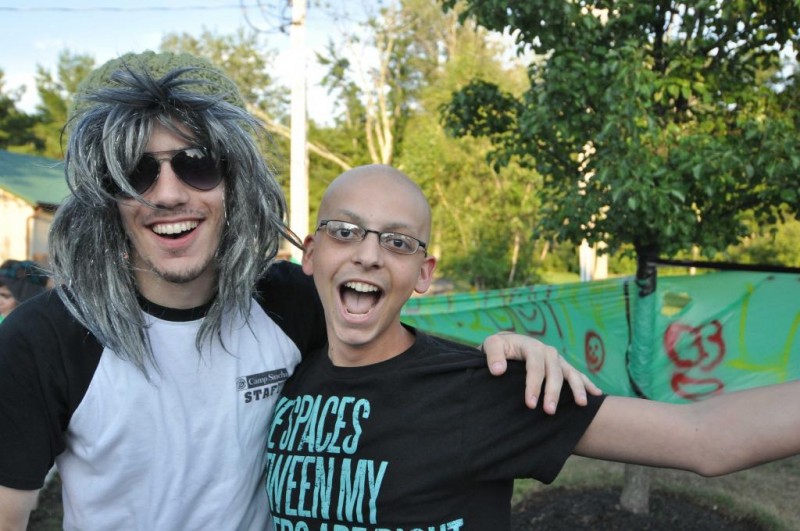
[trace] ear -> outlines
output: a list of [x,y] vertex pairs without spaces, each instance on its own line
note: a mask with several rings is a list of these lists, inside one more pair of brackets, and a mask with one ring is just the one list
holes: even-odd
[[303,244],[304,250],[302,260],[302,269],[305,274],[310,276],[313,275],[313,263],[314,241],[314,234],[309,234],[304,240]]
[[433,279],[433,275],[436,265],[436,257],[429,255],[424,258],[424,259],[420,266],[420,272],[415,287],[415,291],[421,294],[426,292],[429,288]]

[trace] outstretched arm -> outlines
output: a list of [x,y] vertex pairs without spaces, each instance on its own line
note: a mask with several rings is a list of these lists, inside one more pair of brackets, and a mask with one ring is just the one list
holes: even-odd
[[27,526],[30,514],[36,505],[38,490],[19,490],[6,487],[0,485],[0,531],[24,531]]
[[800,409],[796,406],[800,401],[800,381],[796,381],[717,396],[701,402],[678,405],[631,398],[609,396],[605,400],[591,424],[573,451],[577,455],[630,463],[689,470],[705,476],[722,475],[800,453]]
[[481,348],[485,352],[490,370],[494,375],[501,375],[506,371],[506,359],[525,361],[527,371],[525,397],[526,404],[532,409],[536,407],[542,392],[542,385],[544,381],[544,389],[543,410],[549,414],[555,414],[562,386],[565,379],[570,386],[576,403],[583,406],[587,404],[586,392],[600,396],[601,390],[582,373],[573,367],[553,348],[532,337],[514,333],[503,332],[487,337]]

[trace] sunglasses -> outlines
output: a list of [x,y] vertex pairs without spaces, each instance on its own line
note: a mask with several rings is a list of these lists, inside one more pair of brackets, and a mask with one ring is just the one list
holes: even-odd
[[206,191],[213,189],[221,182],[223,173],[218,163],[204,147],[197,146],[174,150],[144,153],[137,165],[128,177],[129,183],[138,194],[142,194],[152,187],[159,176],[162,162],[168,162],[176,175],[183,183],[197,190]]

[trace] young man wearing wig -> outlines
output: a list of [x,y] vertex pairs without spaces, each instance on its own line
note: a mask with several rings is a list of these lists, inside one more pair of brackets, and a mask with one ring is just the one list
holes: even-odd
[[[325,320],[311,281],[292,263],[273,263],[282,237],[291,237],[284,224],[285,205],[282,192],[258,147],[264,129],[247,111],[236,86],[216,67],[194,56],[147,52],[127,55],[98,67],[80,86],[67,126],[66,174],[72,193],[56,213],[50,236],[50,255],[56,290],[20,305],[0,326],[0,529],[24,529],[48,470],[56,463],[63,483],[64,529],[266,529],[271,523],[263,480],[263,456],[268,424],[281,387],[305,353],[324,344]],[[552,413],[564,373],[579,401],[585,401],[584,387],[597,391],[550,349],[531,339],[506,335],[488,338],[489,363],[504,365],[504,352],[529,359],[531,387],[526,400],[534,405],[546,371],[545,409]]]

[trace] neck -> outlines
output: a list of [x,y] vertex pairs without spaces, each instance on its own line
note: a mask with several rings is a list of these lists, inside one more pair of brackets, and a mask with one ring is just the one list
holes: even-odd
[[204,274],[197,278],[188,282],[176,283],[168,281],[150,271],[137,270],[136,275],[137,287],[141,295],[149,301],[163,307],[178,309],[189,309],[203,305],[213,297],[216,289],[216,276],[209,274]]
[[341,367],[355,367],[372,365],[389,360],[401,354],[410,348],[415,343],[415,335],[398,321],[397,325],[380,336],[363,343],[359,343],[352,340],[348,341],[338,337],[332,329],[328,328],[328,338],[329,342],[328,355],[333,365]]

